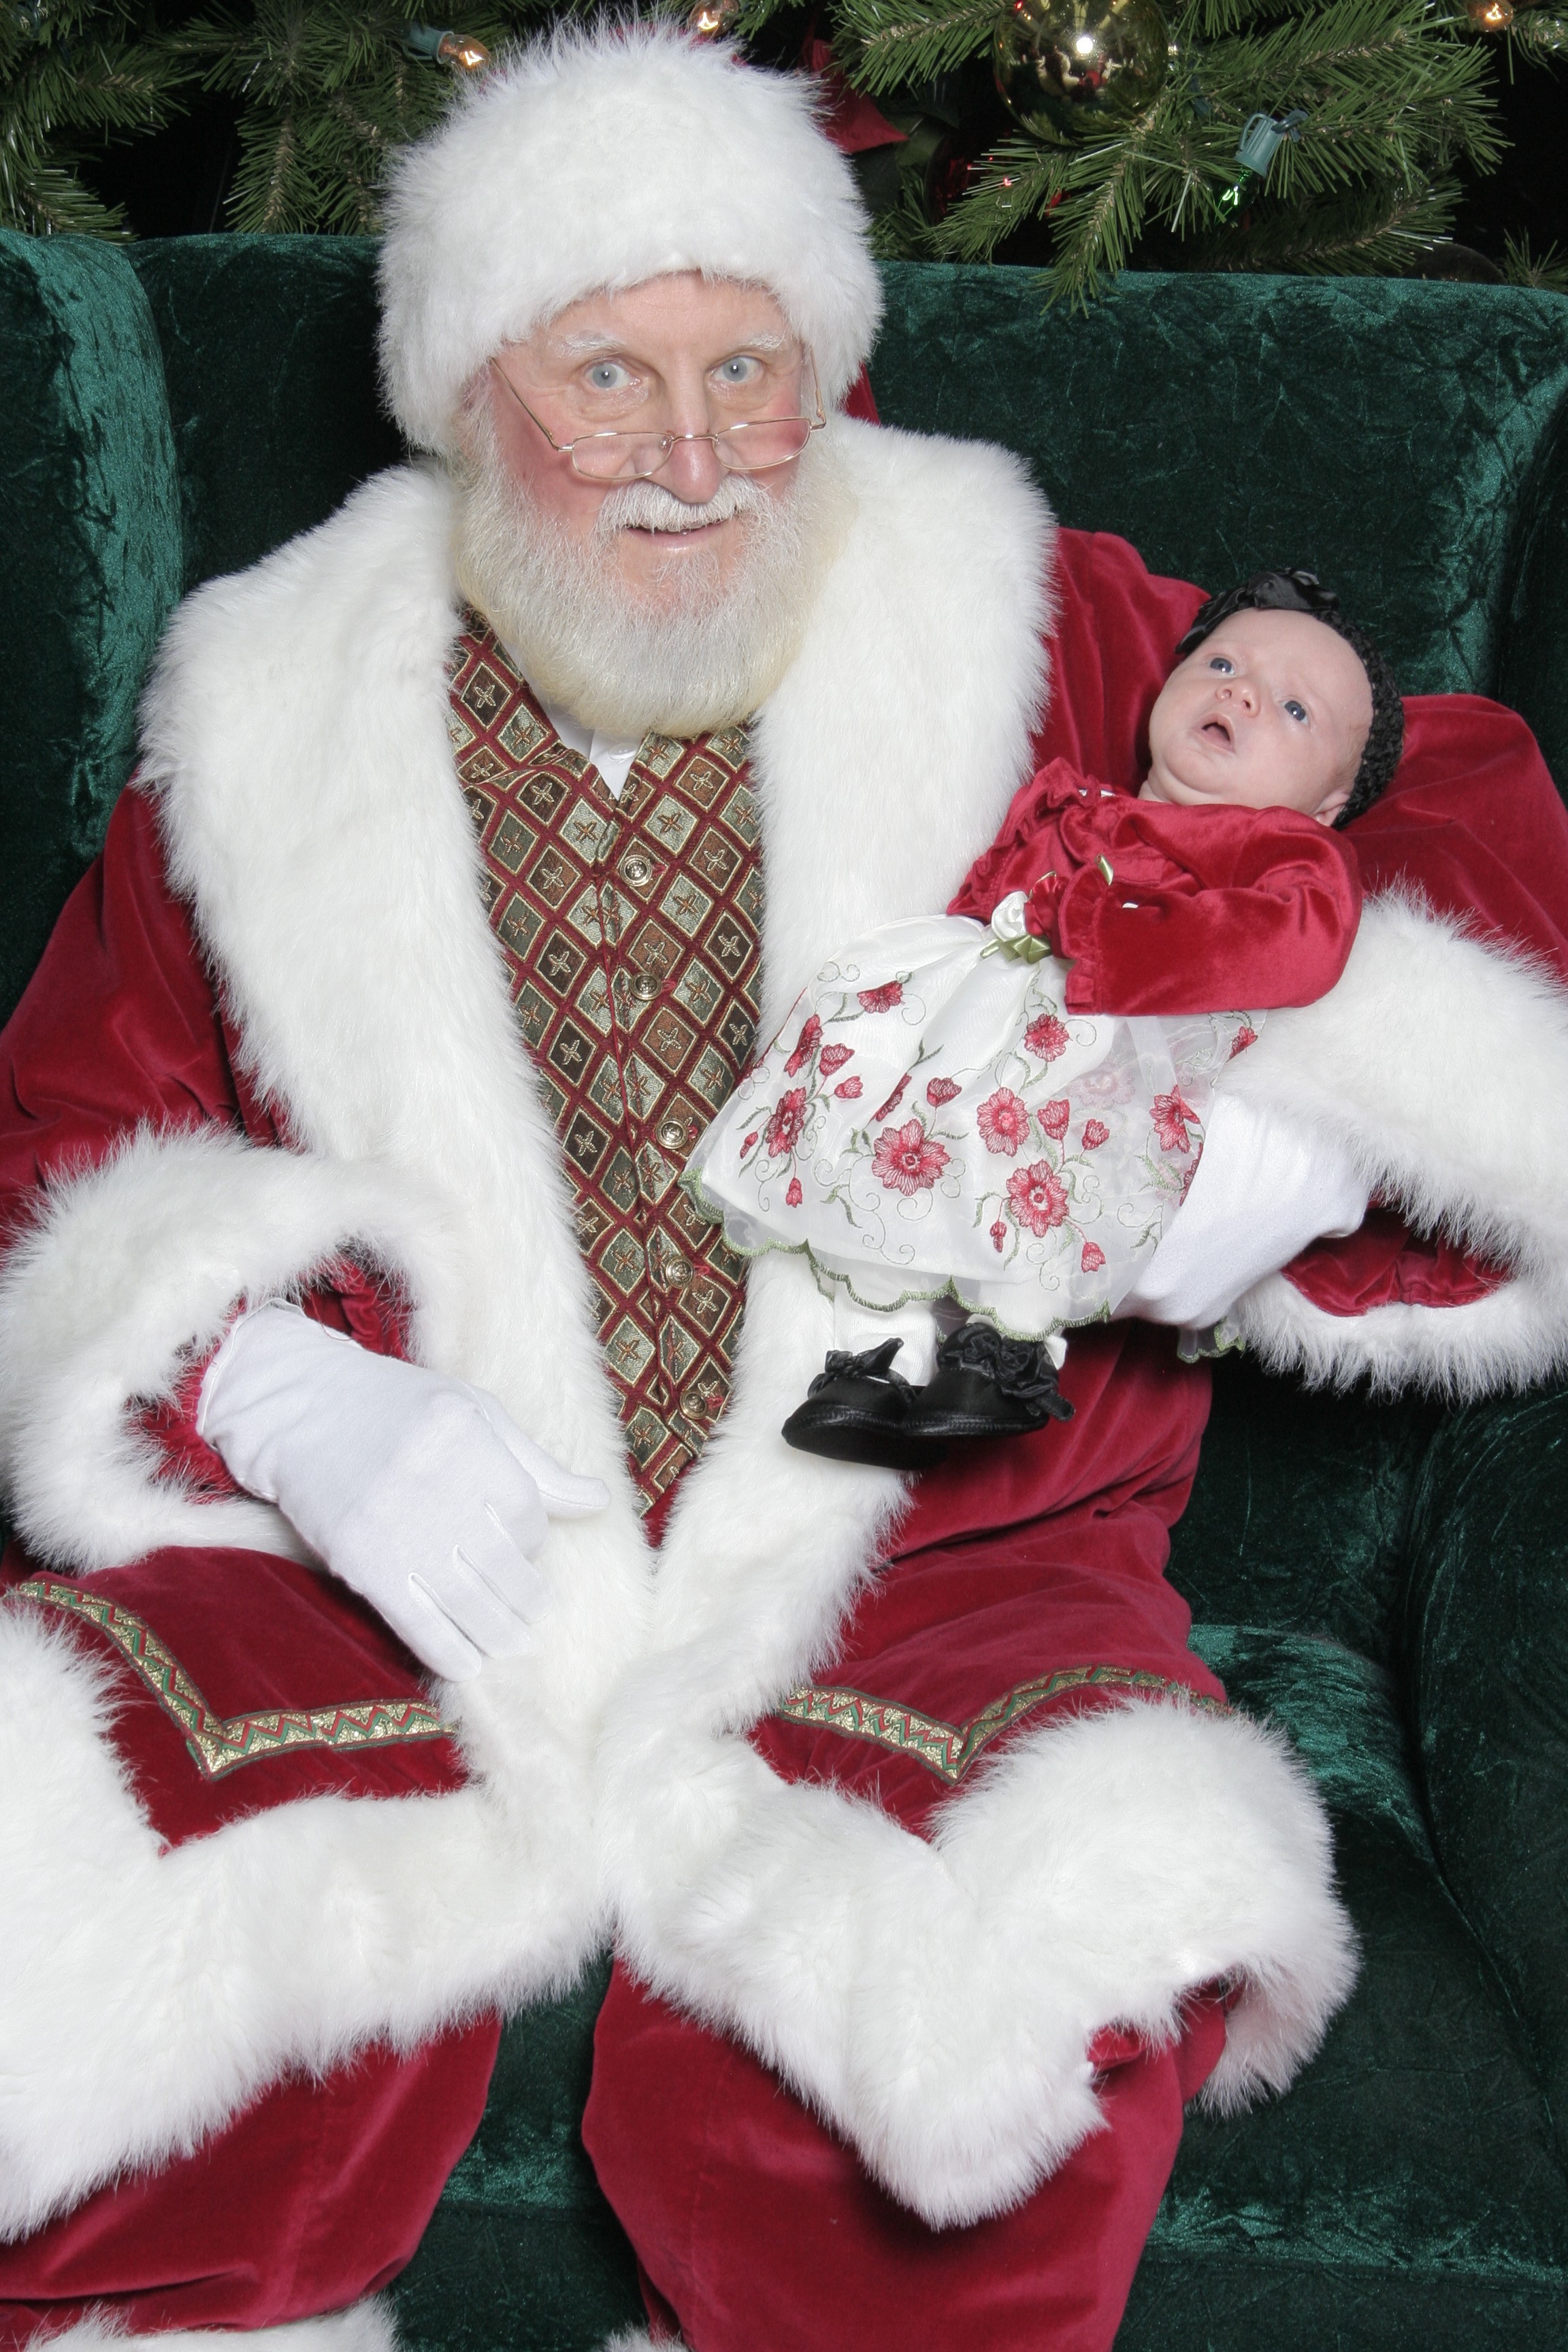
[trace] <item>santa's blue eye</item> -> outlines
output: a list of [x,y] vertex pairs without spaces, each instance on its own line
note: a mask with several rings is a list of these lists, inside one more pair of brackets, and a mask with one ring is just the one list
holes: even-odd
[[587,381],[592,389],[609,391],[619,388],[626,373],[619,363],[606,361],[594,364],[587,372]]
[[760,362],[751,355],[736,355],[721,362],[716,372],[723,383],[731,387],[751,383],[759,372]]

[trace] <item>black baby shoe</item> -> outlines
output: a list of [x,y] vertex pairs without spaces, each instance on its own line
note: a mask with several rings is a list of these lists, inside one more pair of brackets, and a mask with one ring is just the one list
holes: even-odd
[[1071,1419],[1075,1408],[1058,1393],[1055,1367],[1044,1344],[1008,1339],[988,1322],[974,1318],[939,1344],[933,1381],[913,1396],[904,1426],[907,1442],[1004,1437],[1037,1431],[1048,1421]]
[[890,1367],[901,1343],[896,1338],[859,1355],[836,1349],[827,1355],[824,1372],[812,1381],[806,1399],[785,1422],[782,1435],[795,1448],[831,1459],[899,1470],[919,1470],[939,1463],[947,1449],[935,1436],[913,1436],[909,1417],[922,1395]]

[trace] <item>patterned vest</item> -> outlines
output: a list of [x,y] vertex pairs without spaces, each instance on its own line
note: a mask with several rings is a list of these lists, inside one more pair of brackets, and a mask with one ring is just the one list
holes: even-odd
[[513,1003],[575,1191],[577,1235],[595,1284],[599,1338],[619,1400],[633,1473],[647,1510],[699,1453],[727,1400],[732,1341],[743,1302],[744,1265],[676,1182],[691,1146],[753,1057],[762,882],[743,729],[681,741],[646,736],[617,802],[592,766],[562,741],[488,625],[472,614],[456,647],[448,713],[458,772],[481,844],[487,910],[509,966]]

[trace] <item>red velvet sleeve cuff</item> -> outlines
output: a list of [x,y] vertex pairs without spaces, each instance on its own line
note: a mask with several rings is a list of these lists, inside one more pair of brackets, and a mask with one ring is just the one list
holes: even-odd
[[[177,1480],[200,1496],[232,1496],[241,1492],[220,1456],[201,1436],[196,1426],[202,1384],[226,1332],[184,1367],[169,1396],[147,1402],[138,1414],[139,1425],[159,1449],[161,1476]],[[329,1268],[325,1278],[302,1294],[300,1302],[305,1315],[353,1339],[374,1353],[405,1357],[408,1354],[408,1306],[395,1286],[346,1259]]]

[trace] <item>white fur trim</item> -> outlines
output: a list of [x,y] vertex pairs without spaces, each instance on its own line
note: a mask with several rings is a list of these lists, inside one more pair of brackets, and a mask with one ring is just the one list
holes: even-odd
[[[652,1672],[605,1735],[615,1798],[605,1810],[626,1957],[660,1992],[747,2043],[854,2145],[887,2190],[934,2226],[971,2221],[1015,2204],[1099,2125],[1086,2047],[1101,2026],[1129,2023],[1161,2040],[1178,2031],[1182,1995],[1227,1975],[1245,1986],[1214,2097],[1228,2105],[1284,2084],[1312,2053],[1354,1978],[1353,1939],[1332,1887],[1329,1837],[1316,1793],[1278,1738],[1243,1718],[1215,1718],[1181,1706],[1140,1705],[1050,1726],[1021,1739],[942,1812],[931,1844],[907,1835],[875,1807],[819,1785],[785,1788],[740,1738],[707,1738],[678,1712],[694,1677],[674,1665]],[[636,1803],[635,1774],[679,1800]]]
[[129,2334],[112,2313],[93,2315],[47,2339],[52,2352],[199,2352],[199,2347],[212,2347],[212,2352],[243,2344],[251,2352],[397,2352],[397,2336],[389,2303],[379,2297],[367,2299],[342,2310],[305,2320],[252,2330],[182,2330],[149,2335]]
[[445,448],[464,385],[498,350],[582,296],[687,269],[768,287],[816,358],[825,400],[838,404],[873,343],[882,298],[852,171],[816,126],[809,82],[743,66],[730,45],[702,42],[672,26],[623,25],[593,32],[562,27],[464,89],[448,120],[399,160],[390,187],[381,264],[383,372],[392,408],[416,445]]
[[23,2234],[124,2168],[146,2168],[194,2147],[291,2064],[325,2072],[373,2036],[405,2048],[462,2016],[564,1989],[604,1933],[581,1756],[548,1724],[531,1730],[539,1690],[503,1667],[489,1685],[492,1717],[510,1713],[511,1769],[450,1796],[376,1801],[318,1797],[253,1815],[170,1851],[162,1847],[106,1735],[112,1703],[110,1674],[75,1635],[25,1601],[0,1604],[0,1873],[7,1926],[0,1946],[0,2238]]
[[[339,1249],[355,1245],[393,1264],[410,1258],[419,1221],[410,1217],[407,1192],[374,1168],[252,1148],[242,1139],[201,1130],[160,1135],[142,1129],[96,1170],[50,1189],[37,1222],[0,1266],[0,1455],[20,1532],[39,1555],[79,1570],[108,1567],[164,1544],[223,1542],[304,1557],[288,1525],[271,1507],[245,1498],[199,1507],[176,1484],[155,1480],[156,1452],[126,1417],[126,1399],[167,1395],[189,1350],[204,1351],[220,1334],[242,1292],[259,1299],[303,1281]],[[421,1239],[439,1250],[440,1218],[431,1210]]]
[[1226,1090],[1333,1134],[1349,1150],[1368,1184],[1421,1231],[1441,1231],[1509,1265],[1513,1278],[1499,1292],[1465,1307],[1433,1308],[1397,1305],[1343,1318],[1316,1308],[1280,1275],[1249,1291],[1226,1318],[1269,1367],[1345,1386],[1366,1374],[1381,1391],[1418,1383],[1460,1397],[1540,1379],[1568,1365],[1568,991],[1531,958],[1472,938],[1461,919],[1436,916],[1415,892],[1390,892],[1367,904],[1348,965],[1338,985],[1313,1006],[1272,1013],[1258,1043],[1227,1066]]
[[[478,1783],[461,1795],[380,1805],[310,1800],[159,1857],[59,1665],[57,1739],[78,1761],[37,1790],[26,1845],[5,1874],[29,1913],[28,2063],[0,2104],[14,2218],[80,2196],[113,2166],[190,2143],[290,2058],[311,2065],[375,2032],[410,2037],[479,1999],[524,2000],[563,1978],[603,1926],[603,1897],[589,1812],[592,1743],[618,1673],[645,1637],[646,1558],[555,1146],[510,1014],[500,954],[480,908],[474,838],[451,772],[445,664],[455,625],[449,491],[416,469],[370,483],[330,525],[190,600],[172,627],[146,706],[147,779],[160,793],[174,880],[188,893],[255,1079],[284,1119],[292,1150],[269,1155],[222,1139],[143,1138],[102,1173],[63,1186],[16,1273],[9,1472],[50,1557],[101,1560],[121,1512],[132,1541],[236,1540],[231,1513],[147,1488],[113,1402],[163,1387],[241,1291],[285,1288],[355,1238],[405,1279],[419,1359],[486,1386],[556,1458],[612,1486],[605,1515],[553,1528],[544,1559],[559,1595],[534,1652],[447,1695]],[[770,875],[763,955],[774,1002],[830,928],[944,904],[1022,778],[1040,671],[1048,518],[1010,457],[837,425],[858,511],[795,666],[757,728]],[[778,1363],[793,1383],[826,1346],[816,1289],[800,1315],[770,1274],[786,1330],[770,1356],[767,1317],[749,1312],[732,1412],[681,1497],[679,1608],[719,1633],[703,1683],[753,1713],[778,1693],[777,1659],[829,1641],[901,1493],[897,1479],[816,1464],[782,1446]],[[773,1595],[763,1556],[731,1540],[760,1493],[759,1458],[800,1531]],[[61,1848],[121,1855],[122,1902],[51,1877],[46,1857]],[[195,1986],[169,1955],[196,1947],[192,1919],[223,1922]],[[907,845],[887,860],[867,828],[888,808],[910,813]],[[836,802],[858,813],[834,856],[823,853]],[[329,1886],[343,1938],[316,1924]],[[54,1458],[68,1441],[76,1507]]]

